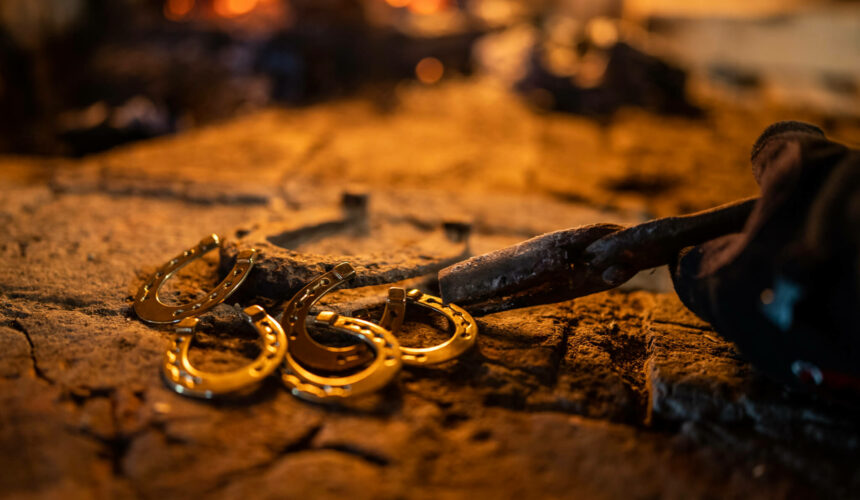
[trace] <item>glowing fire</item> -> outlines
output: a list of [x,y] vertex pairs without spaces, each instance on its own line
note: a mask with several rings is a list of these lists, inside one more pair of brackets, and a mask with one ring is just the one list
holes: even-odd
[[257,6],[259,0],[215,0],[213,4],[214,9],[217,14],[223,17],[234,17],[249,13],[251,11]]
[[234,18],[247,15],[255,11],[266,17],[284,16],[289,10],[289,3],[283,0],[205,0],[201,1],[195,0],[164,0],[163,10],[165,18],[174,21],[188,20],[192,18]]
[[[196,0],[164,0],[163,9],[164,17],[172,21],[180,21],[201,18],[213,17],[230,19],[245,16],[253,12],[257,13],[262,12],[264,17],[274,12],[289,10],[289,3],[282,0],[204,0],[200,3]],[[453,6],[454,0],[372,0],[376,1],[383,1],[393,8],[403,8],[414,14],[421,15],[429,15],[443,12],[448,10]]]
[[195,5],[195,0],[167,0],[164,5],[164,14],[167,19],[174,20],[179,20],[183,18],[191,12]]
[[426,15],[435,13],[447,9],[449,6],[449,0],[385,0],[388,5],[397,8],[401,8],[408,7],[410,11],[417,14]]

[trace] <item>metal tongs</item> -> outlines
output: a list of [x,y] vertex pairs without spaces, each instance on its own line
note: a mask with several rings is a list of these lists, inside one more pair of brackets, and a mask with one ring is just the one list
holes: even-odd
[[703,243],[724,235],[741,231],[759,198],[752,197],[687,215],[660,218],[627,228],[613,224],[597,224],[547,233],[506,248],[468,259],[441,270],[438,275],[443,301],[460,304],[474,314],[483,314],[541,304],[554,303],[614,288],[626,282],[638,272],[671,262],[682,248]]

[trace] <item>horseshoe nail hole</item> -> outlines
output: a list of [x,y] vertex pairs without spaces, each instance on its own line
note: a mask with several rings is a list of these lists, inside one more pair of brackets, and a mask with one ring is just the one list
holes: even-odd
[[330,280],[328,278],[324,278],[320,281],[320,285],[326,286],[330,284]]
[[218,294],[218,292],[214,292],[210,294],[209,298],[213,300],[217,298]]
[[186,311],[182,310],[184,309],[178,309],[174,311],[173,314],[174,317],[177,317]]
[[231,281],[226,281],[223,286],[226,288],[232,286],[233,282]]
[[199,303],[195,303],[191,308],[192,310],[196,310],[202,307],[203,306]]
[[163,273],[159,271],[159,272],[156,273],[155,276],[157,279],[162,277],[163,275]]
[[238,276],[242,271],[239,269],[235,269],[232,273],[233,276]]

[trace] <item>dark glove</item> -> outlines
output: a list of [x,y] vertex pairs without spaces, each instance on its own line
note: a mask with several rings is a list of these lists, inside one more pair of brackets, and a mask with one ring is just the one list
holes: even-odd
[[779,122],[766,129],[752,150],[753,172],[763,192],[742,233],[729,235],[682,251],[671,269],[676,292],[688,308],[713,325],[722,336],[734,342],[751,362],[767,374],[784,382],[834,393],[846,393],[855,400],[860,392],[860,152],[828,140],[819,128],[798,122]]

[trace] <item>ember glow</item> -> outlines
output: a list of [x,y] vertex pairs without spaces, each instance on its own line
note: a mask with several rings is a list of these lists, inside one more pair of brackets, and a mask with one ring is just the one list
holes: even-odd
[[415,74],[418,80],[425,84],[433,84],[439,81],[442,77],[444,73],[444,65],[439,59],[432,57],[427,57],[420,60],[415,67]]
[[167,0],[164,5],[164,14],[167,19],[174,20],[180,20],[189,14],[193,9],[195,5],[195,0]]
[[282,10],[287,7],[281,0],[215,0],[200,2],[193,0],[165,0],[163,8],[164,17],[172,21],[189,20],[193,15],[205,17],[213,15],[220,18],[234,18],[247,15],[257,10],[263,11],[265,6],[271,7],[265,12],[272,11],[271,6],[278,7]]
[[249,13],[257,6],[259,0],[215,0],[213,6],[216,13],[223,17],[234,17]]
[[425,15],[433,14],[448,9],[450,6],[448,0],[385,0],[386,3],[392,7],[399,8],[407,8],[412,12],[416,14]]

